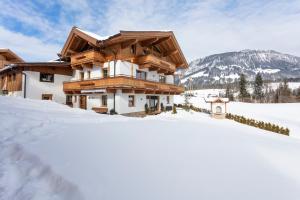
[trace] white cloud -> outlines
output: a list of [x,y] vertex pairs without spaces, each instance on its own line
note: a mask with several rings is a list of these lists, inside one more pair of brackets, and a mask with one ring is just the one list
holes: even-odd
[[291,1],[287,2],[282,0],[269,2],[257,1],[237,1],[237,5],[230,9],[224,9],[228,1],[222,0],[204,1],[194,2],[183,6],[183,9],[173,6],[178,2],[170,1],[147,1],[147,5],[144,1],[137,0],[130,3],[123,1],[114,1],[107,13],[107,19],[106,23],[110,30],[124,29],[170,29],[174,30],[186,56],[190,60],[211,54],[244,49],[272,49],[300,56],[300,44],[299,40],[300,30],[300,12],[300,1]]
[[[55,23],[45,17],[43,13],[39,13],[33,4],[16,4],[8,0],[4,14],[10,15],[16,19],[29,27],[33,26],[44,34],[36,39],[42,44],[53,46],[58,46],[52,42],[60,42],[62,46],[72,25],[76,25],[80,27],[97,33],[101,35],[114,34],[120,30],[173,30],[188,60],[206,56],[211,54],[246,49],[271,49],[300,56],[300,44],[299,40],[300,30],[300,4],[299,0],[292,0],[288,1],[284,0],[269,1],[265,0],[243,0],[239,1],[231,0],[194,0],[190,1],[168,0],[154,0],[150,1],[142,0],[122,0],[100,1],[94,2],[87,0],[56,0],[55,3],[60,5],[59,21]],[[20,10],[20,12],[14,13],[15,10]],[[33,58],[37,57],[33,54]]]
[[0,27],[0,48],[8,48],[10,49],[16,53],[25,60],[28,61],[47,61],[52,59],[56,59],[57,57],[56,53],[57,53],[61,50],[61,46],[56,44],[48,43],[43,42],[37,38],[24,35],[20,33],[16,33],[8,30],[1,26]]

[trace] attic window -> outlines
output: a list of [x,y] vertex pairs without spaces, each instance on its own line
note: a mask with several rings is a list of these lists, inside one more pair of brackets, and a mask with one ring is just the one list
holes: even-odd
[[132,54],[136,54],[136,45],[134,44],[135,45],[131,45],[131,52]]

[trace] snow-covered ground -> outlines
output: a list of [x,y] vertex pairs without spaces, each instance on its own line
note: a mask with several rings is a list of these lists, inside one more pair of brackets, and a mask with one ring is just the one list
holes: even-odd
[[[258,120],[262,120],[268,122],[277,124],[281,126],[288,127],[290,130],[290,134],[292,137],[296,137],[300,139],[300,103],[291,103],[269,104],[248,103],[236,102],[231,102],[226,106],[229,113],[241,115]],[[195,97],[190,98],[190,102],[195,106],[202,108],[210,109],[210,104],[205,102],[204,98],[205,98],[209,95],[217,95],[225,91],[221,89],[207,89],[205,90],[197,90],[192,92]],[[175,103],[184,103],[184,99],[183,95],[179,96],[175,96]]]
[[267,199],[278,200],[286,199],[293,200],[298,200],[300,196],[300,140],[239,124],[229,120],[215,120],[204,114],[178,110],[178,114],[164,113],[160,115],[143,118],[130,118],[119,116],[100,115],[93,112],[70,108],[51,102],[8,97],[0,97],[0,200],[12,199],[17,200],[53,200],[70,199],[75,200],[90,199],[102,199],[117,200],[122,199],[139,200],[192,199],[227,200],[263,200]]

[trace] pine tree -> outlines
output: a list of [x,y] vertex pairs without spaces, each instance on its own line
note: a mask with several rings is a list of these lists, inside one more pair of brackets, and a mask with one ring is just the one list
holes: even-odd
[[239,94],[242,99],[243,102],[245,97],[246,98],[249,97],[249,94],[247,90],[247,82],[244,74],[242,74],[240,75],[239,86],[240,90],[240,94]]
[[258,73],[255,78],[254,89],[254,97],[255,99],[260,101],[261,102],[263,95],[263,81],[262,77],[260,73]]
[[226,86],[226,90],[225,97],[228,98],[229,98],[230,94],[230,89],[228,83]]
[[291,95],[291,89],[289,87],[287,80],[285,79],[283,83],[283,88],[282,95],[287,97]]

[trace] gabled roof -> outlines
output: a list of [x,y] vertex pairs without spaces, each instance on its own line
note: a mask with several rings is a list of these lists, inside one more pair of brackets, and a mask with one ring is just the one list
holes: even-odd
[[7,60],[7,61],[18,62],[24,62],[24,60],[12,51],[10,49],[0,48],[0,55],[4,56]]
[[88,45],[92,47],[106,48],[115,44],[128,42],[135,41],[145,45],[154,45],[159,47],[164,53],[167,56],[175,63],[177,67],[187,68],[188,64],[178,43],[173,32],[171,31],[121,31],[115,35],[103,37],[93,33],[80,29],[76,27],[73,27],[67,39],[61,52],[63,58],[70,56],[69,51],[72,52],[72,48],[83,49]]

